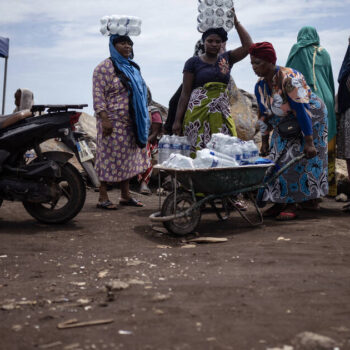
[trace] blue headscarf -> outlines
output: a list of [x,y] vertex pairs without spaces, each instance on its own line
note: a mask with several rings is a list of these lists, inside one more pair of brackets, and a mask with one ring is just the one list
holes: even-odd
[[137,130],[137,134],[136,136],[139,142],[137,142],[143,146],[147,144],[148,137],[150,124],[150,120],[147,107],[147,88],[139,70],[135,66],[130,63],[131,59],[127,59],[122,56],[114,47],[113,42],[119,35],[111,35],[110,38],[109,46],[111,58],[112,60],[119,70],[123,72],[130,80],[130,85],[133,92],[133,96],[132,101],[135,114],[135,119]]
[[339,84],[340,83],[342,79],[350,73],[350,45],[349,45],[343,61],[340,71],[338,79]]

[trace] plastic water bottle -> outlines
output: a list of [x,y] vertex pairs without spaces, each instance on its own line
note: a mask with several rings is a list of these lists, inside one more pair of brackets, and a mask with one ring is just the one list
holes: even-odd
[[158,148],[159,164],[161,164],[166,161],[169,157],[171,152],[170,151],[170,135],[163,135],[161,139],[159,140],[158,144]]
[[191,150],[191,146],[189,140],[188,142],[188,138],[186,136],[182,136],[181,138],[180,136],[181,142],[181,154],[187,157],[190,157]]
[[223,153],[227,155],[234,159],[240,165],[243,159],[243,152],[241,146],[241,145],[238,141],[237,143],[231,144],[226,145],[222,150],[222,154]]
[[170,149],[171,153],[177,154],[181,154],[182,152],[182,138],[176,135],[172,135],[171,137],[170,135]]
[[253,140],[251,140],[247,142],[248,146],[249,146],[250,156],[249,162],[252,163],[254,163],[259,157],[259,151],[256,145]]
[[250,156],[250,147],[248,143],[249,142],[242,141],[241,148],[243,154],[242,161],[247,162],[249,162]]
[[193,159],[189,157],[183,156],[182,154],[178,154],[172,153],[168,159],[162,165],[168,168],[172,168],[189,169],[193,169],[194,167],[193,163]]
[[217,157],[214,152],[209,150],[210,149],[202,149],[204,150],[197,151],[197,153],[196,157],[193,162],[194,167],[197,168],[220,168],[237,166],[237,162],[236,164],[232,159],[232,161],[222,158]]

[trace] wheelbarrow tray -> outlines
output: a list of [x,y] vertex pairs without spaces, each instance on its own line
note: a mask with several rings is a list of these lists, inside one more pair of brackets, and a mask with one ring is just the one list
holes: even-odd
[[250,187],[262,184],[267,170],[275,164],[266,164],[248,165],[237,167],[214,168],[204,169],[180,169],[168,168],[157,165],[156,168],[166,172],[171,175],[187,189],[192,190],[196,193],[211,194],[219,195],[236,191],[249,189]]

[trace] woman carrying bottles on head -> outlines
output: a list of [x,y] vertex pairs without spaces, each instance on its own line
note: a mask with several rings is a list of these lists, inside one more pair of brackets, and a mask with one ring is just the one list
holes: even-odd
[[227,86],[229,82],[231,69],[234,64],[244,59],[248,54],[249,48],[252,43],[251,37],[237,19],[234,9],[232,9],[234,16],[234,24],[240,39],[242,46],[235,49],[219,54],[223,43],[227,41],[227,32],[222,28],[211,28],[203,33],[202,38],[204,43],[205,51],[203,55],[192,57],[186,61],[183,72],[183,86],[177,109],[173,130],[174,134],[180,135],[182,131],[188,139],[191,145],[192,154],[199,149],[205,148],[210,139],[212,134],[220,132],[229,135],[236,136],[236,130],[234,122],[230,115],[229,100],[227,90]]

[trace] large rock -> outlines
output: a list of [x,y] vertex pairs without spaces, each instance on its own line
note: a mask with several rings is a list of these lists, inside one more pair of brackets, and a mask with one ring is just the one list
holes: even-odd
[[231,79],[229,85],[229,92],[231,116],[232,116],[235,122],[238,137],[243,140],[255,140],[257,143],[261,139],[256,126],[258,118],[258,107],[257,102],[255,96],[237,87],[233,79]]

